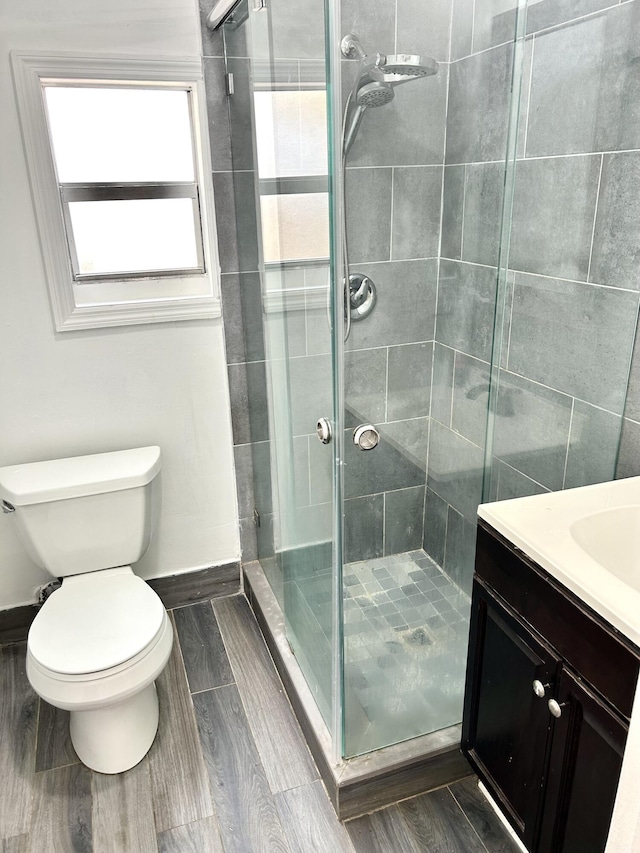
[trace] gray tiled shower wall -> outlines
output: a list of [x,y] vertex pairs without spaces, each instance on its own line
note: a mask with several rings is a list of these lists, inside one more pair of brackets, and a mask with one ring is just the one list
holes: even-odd
[[[637,343],[627,398],[627,374],[636,328],[640,280],[640,82],[635,69],[640,49],[640,7],[636,1],[611,6],[605,1],[590,0],[569,4],[545,0],[530,6],[524,68],[499,395],[495,407],[493,498],[501,499],[596,482],[613,477],[620,427],[623,434],[617,477],[640,473],[640,347]],[[424,548],[447,568],[446,544],[450,522],[465,531],[463,550],[470,573],[473,559],[473,518],[482,487],[483,411],[486,407],[499,229],[498,211],[502,202],[512,46],[513,15],[492,16],[487,0],[454,2],[444,187],[442,256],[440,264]]]
[[[351,262],[372,276],[379,288],[380,305],[368,321],[354,325],[346,361],[348,425],[369,420],[381,426],[384,454],[347,453],[347,560],[417,548],[423,534],[421,508],[425,508],[424,548],[450,572],[467,577],[473,556],[475,506],[481,495],[483,450],[512,55],[513,18],[493,15],[488,0],[453,0],[450,57],[447,3],[406,0],[371,4],[362,0],[343,0],[343,30],[358,32],[367,51],[423,52],[443,62],[439,75],[399,87],[391,105],[368,111],[350,155],[347,182]],[[495,407],[496,432],[494,496],[503,498],[611,477],[624,398],[626,370],[635,328],[638,293],[640,114],[634,59],[638,54],[638,0],[606,8],[606,0],[543,0],[529,8],[506,317],[500,394]],[[253,465],[269,465],[264,356],[257,262],[249,104],[242,96],[230,100],[235,176],[223,141],[228,138],[221,40],[203,38],[210,114],[215,124],[214,174],[223,271],[223,293],[244,559],[256,556],[252,509],[258,505],[266,521],[258,534],[269,533],[270,496],[267,477],[263,495],[253,495]],[[640,349],[637,345],[626,406],[618,476],[640,473]],[[306,428],[294,443],[300,473],[309,461],[310,481],[299,484],[311,503],[327,496],[312,486],[316,446]],[[303,378],[324,353],[314,350],[313,327],[307,324],[297,368]],[[248,71],[246,51],[235,43],[226,45],[235,76],[242,82]],[[290,17],[298,45],[310,37],[297,14]],[[273,15],[285,10],[284,0],[273,1]],[[440,193],[443,197],[440,252]],[[242,235],[237,241],[236,212]]]

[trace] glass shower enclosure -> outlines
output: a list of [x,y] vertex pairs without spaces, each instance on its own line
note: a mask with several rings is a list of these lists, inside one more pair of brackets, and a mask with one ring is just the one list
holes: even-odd
[[[478,503],[613,479],[638,313],[638,285],[632,274],[625,196],[640,178],[625,147],[633,147],[621,117],[632,90],[631,49],[617,60],[615,76],[605,58],[612,38],[634,43],[633,3],[581,17],[549,0],[533,3],[384,0],[363,2],[269,0],[268,4],[241,2],[224,26],[225,56],[233,93],[229,100],[240,255],[254,238],[257,256],[246,250],[242,299],[247,346],[261,349],[248,378],[250,404],[259,400],[262,417],[252,443],[259,562],[283,614],[288,642],[330,735],[336,761],[444,729],[455,739],[461,717]],[[587,115],[557,105],[573,76],[573,63],[588,65]],[[601,47],[588,58],[573,46],[585,37]],[[617,111],[601,109],[607,98],[618,99]],[[611,231],[615,216],[628,244]]]

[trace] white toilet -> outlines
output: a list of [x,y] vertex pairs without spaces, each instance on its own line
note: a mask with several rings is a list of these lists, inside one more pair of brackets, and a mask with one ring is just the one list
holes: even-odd
[[11,513],[24,546],[34,561],[53,576],[63,579],[62,586],[45,601],[29,631],[27,650],[27,676],[36,693],[52,705],[70,711],[70,736],[80,760],[95,771],[112,774],[122,772],[136,765],[151,747],[158,727],[158,701],[154,682],[168,661],[174,637],[171,624],[161,600],[145,581],[135,575],[129,564],[138,561],[148,548],[156,514],[161,448],[156,446],[0,468],[0,500],[5,511]]

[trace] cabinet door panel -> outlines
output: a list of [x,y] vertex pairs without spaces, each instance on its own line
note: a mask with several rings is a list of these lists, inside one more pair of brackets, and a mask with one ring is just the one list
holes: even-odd
[[562,715],[554,724],[543,822],[538,853],[602,853],[605,849],[618,783],[624,748],[628,730],[626,724],[566,667],[561,674],[558,692],[558,701],[561,705]]
[[553,682],[559,659],[531,633],[524,624],[505,611],[489,591],[476,581],[474,588],[469,662],[463,726],[463,750],[504,810],[527,847],[533,847],[540,810],[551,717],[546,704],[552,693],[548,688],[546,697],[538,698],[533,691],[534,679],[546,684]]

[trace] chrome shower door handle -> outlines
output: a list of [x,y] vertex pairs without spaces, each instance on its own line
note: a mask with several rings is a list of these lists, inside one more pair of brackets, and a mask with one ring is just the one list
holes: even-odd
[[362,424],[355,429],[353,435],[353,441],[356,447],[365,451],[374,449],[378,445],[380,437],[379,433],[373,425],[369,424]]
[[317,437],[321,443],[326,444],[330,443],[332,436],[332,428],[329,419],[322,417],[318,419],[316,426],[316,433]]

